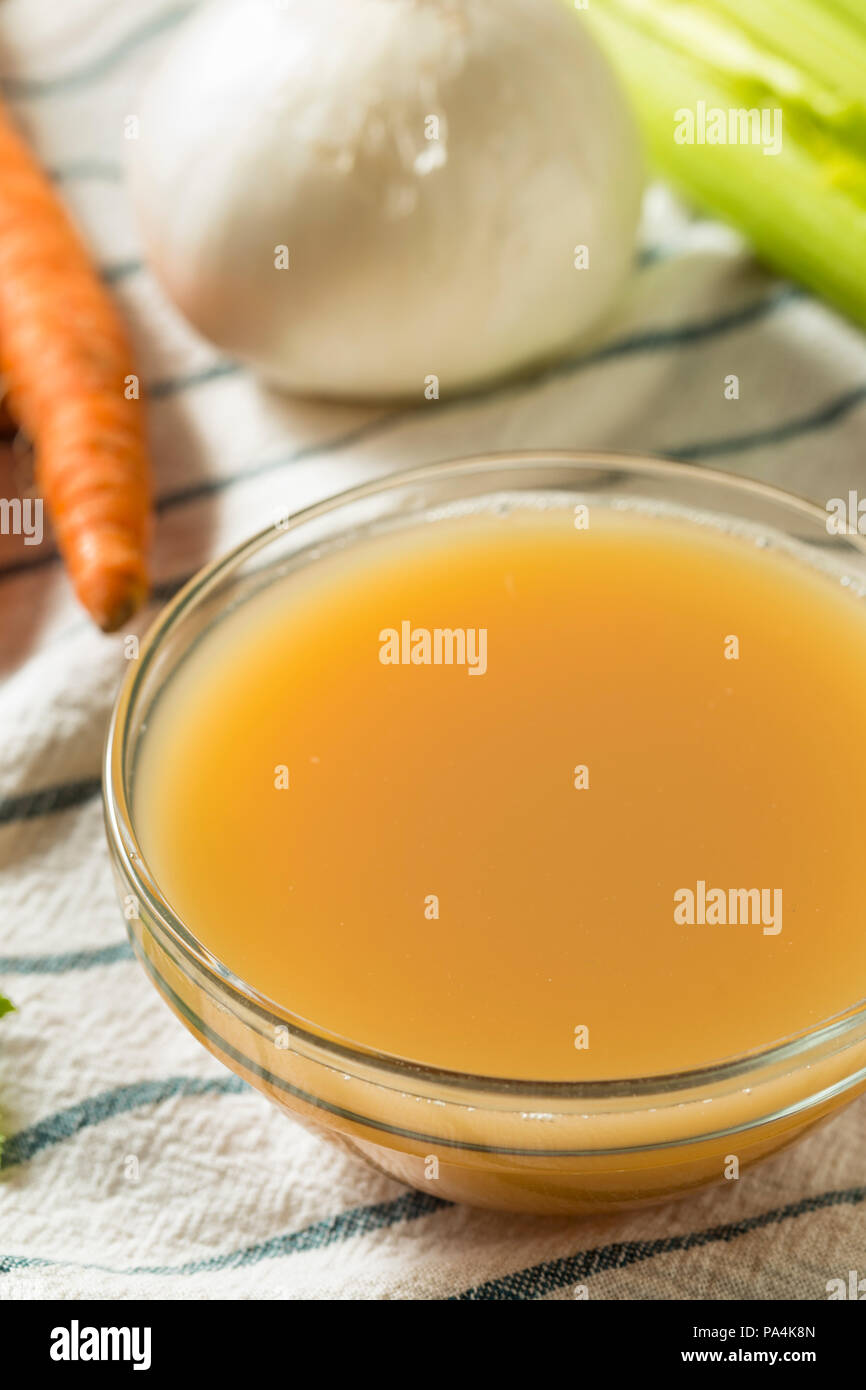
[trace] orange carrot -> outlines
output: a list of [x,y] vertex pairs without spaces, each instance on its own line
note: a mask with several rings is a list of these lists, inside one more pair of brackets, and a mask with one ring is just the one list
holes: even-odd
[[0,372],[9,412],[34,446],[36,485],[51,515],[58,544],[79,600],[103,630],[110,631],[124,623],[146,597],[148,586],[146,555],[150,531],[150,481],[142,402],[138,397],[130,344],[118,314],[60,200],[0,104]]

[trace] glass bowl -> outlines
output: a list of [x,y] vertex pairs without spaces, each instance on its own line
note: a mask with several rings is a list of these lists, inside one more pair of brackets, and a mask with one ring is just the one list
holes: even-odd
[[137,758],[147,755],[146,727],[149,711],[201,635],[266,585],[361,537],[400,527],[435,525],[436,514],[528,496],[687,517],[697,526],[717,526],[799,555],[861,596],[866,592],[866,550],[857,535],[829,535],[824,510],[776,489],[697,467],[629,456],[546,452],[481,458],[412,470],[353,490],[271,525],[199,574],[166,607],[146,637],[119,693],[108,730],[104,767],[105,821],[117,885],[135,954],[167,1003],[208,1050],[293,1117],[393,1177],[434,1197],[506,1209],[569,1215],[661,1200],[716,1181],[779,1149],[858,1094],[866,1085],[866,1000],[854,999],[844,1012],[773,1046],[681,1073],[578,1083],[464,1075],[366,1049],[315,1028],[249,987],[206,949],[168,903],[140,850],[132,807]]

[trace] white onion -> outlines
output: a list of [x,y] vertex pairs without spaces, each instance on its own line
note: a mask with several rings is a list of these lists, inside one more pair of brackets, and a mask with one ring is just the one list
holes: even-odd
[[[640,160],[630,112],[580,17],[560,0],[213,0],[187,23],[142,93],[132,183],[147,254],[167,293],[204,335],[278,384],[297,392],[355,396],[421,395],[434,376],[442,393],[467,388],[560,351],[583,338],[604,314],[631,267],[641,188]],[[587,247],[589,267],[575,268],[577,246]]]

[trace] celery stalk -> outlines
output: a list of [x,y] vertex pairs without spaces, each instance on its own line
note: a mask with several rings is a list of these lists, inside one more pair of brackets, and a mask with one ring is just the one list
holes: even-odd
[[[801,281],[866,325],[866,17],[858,0],[591,0],[575,19],[589,24],[628,89],[653,164],[697,205],[738,225],[768,264]],[[697,112],[701,102],[703,111],[781,111],[781,151],[767,155],[760,143],[677,143],[674,137],[678,111]]]
[[866,31],[860,26],[834,12],[832,0],[761,0],[760,4],[746,0],[707,0],[706,9],[719,13],[730,25],[736,26],[757,45],[830,86],[859,99],[863,96],[866,68]]

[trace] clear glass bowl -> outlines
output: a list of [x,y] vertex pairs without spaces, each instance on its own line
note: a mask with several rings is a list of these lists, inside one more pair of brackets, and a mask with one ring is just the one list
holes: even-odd
[[564,1214],[656,1201],[722,1178],[733,1155],[742,1167],[782,1147],[859,1093],[866,1085],[866,1000],[858,998],[839,1016],[772,1046],[692,1071],[609,1082],[531,1082],[459,1074],[367,1050],[315,1029],[246,985],[208,951],[167,903],[139,847],[132,807],[137,758],[147,756],[146,723],[150,709],[202,634],[269,583],[358,538],[395,527],[428,526],[441,512],[534,496],[688,516],[696,526],[717,526],[795,553],[861,595],[866,593],[866,550],[857,536],[829,536],[825,511],[779,490],[696,467],[625,456],[543,453],[488,457],[424,468],[357,488],[268,528],[198,574],[158,617],[122,685],[108,731],[104,769],[105,821],[118,887],[136,955],[171,1008],[210,1051],[293,1117],[405,1183],[436,1197],[500,1208]]

